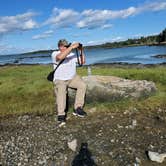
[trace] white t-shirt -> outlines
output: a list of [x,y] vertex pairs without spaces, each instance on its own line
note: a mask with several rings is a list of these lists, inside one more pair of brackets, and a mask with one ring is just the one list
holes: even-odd
[[[76,74],[76,67],[77,59],[76,55],[72,52],[70,53],[69,53],[65,59],[56,70],[54,74],[54,82],[57,78],[57,80],[69,80],[73,78]],[[54,51],[51,56],[52,56],[52,60],[54,64],[54,69],[55,69],[57,65],[60,61],[56,61],[56,56],[61,52],[59,51]]]

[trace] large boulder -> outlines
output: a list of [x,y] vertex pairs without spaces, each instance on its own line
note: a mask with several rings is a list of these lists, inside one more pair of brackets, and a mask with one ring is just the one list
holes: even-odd
[[[92,75],[94,76],[89,76],[83,77],[84,82],[87,84],[87,88],[85,100],[86,100],[86,103],[93,102],[109,102],[113,101],[118,100],[129,98],[133,98],[138,99],[143,97],[147,97],[151,95],[157,91],[156,87],[154,83],[150,81],[142,80],[134,80],[124,79],[119,77],[111,76],[104,76]],[[71,89],[69,89],[69,101],[72,102],[74,101],[75,94],[75,90]]]

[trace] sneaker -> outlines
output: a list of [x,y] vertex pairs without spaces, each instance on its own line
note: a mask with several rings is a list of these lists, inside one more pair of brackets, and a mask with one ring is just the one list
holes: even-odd
[[83,110],[81,107],[78,107],[78,108],[74,110],[73,115],[75,115],[80,117],[84,117],[88,114],[84,111]]
[[66,124],[66,120],[65,115],[59,115],[58,118],[58,126],[61,127],[65,125]]

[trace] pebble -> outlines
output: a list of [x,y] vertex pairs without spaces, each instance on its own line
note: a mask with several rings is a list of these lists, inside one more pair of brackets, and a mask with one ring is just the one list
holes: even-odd
[[141,161],[137,156],[136,159],[135,159],[137,164],[141,164]]
[[72,140],[72,141],[67,143],[69,148],[73,151],[75,152],[77,147],[77,139],[76,139]]
[[117,126],[119,129],[124,127],[122,126],[118,124],[117,123]]
[[111,139],[111,143],[114,143],[116,141],[113,139]]
[[157,163],[162,163],[166,157],[166,153],[160,154],[157,152],[148,151],[148,155],[151,160],[154,161],[159,162]]

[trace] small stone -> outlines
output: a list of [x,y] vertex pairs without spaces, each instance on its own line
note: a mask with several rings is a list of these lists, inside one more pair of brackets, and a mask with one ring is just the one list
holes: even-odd
[[68,142],[68,146],[72,151],[76,151],[77,145],[77,139],[75,139],[70,142]]
[[149,146],[152,150],[154,147],[154,146],[150,144]]
[[135,160],[136,160],[136,163],[140,164],[141,162],[141,161],[137,156]]
[[137,120],[133,120],[132,122],[132,126],[136,126],[137,124]]
[[151,160],[154,161],[159,162],[157,163],[162,163],[164,160],[166,156],[166,153],[160,154],[156,152],[148,151],[148,155]]
[[113,139],[111,139],[111,143],[114,143],[116,141]]
[[91,113],[92,113],[96,112],[97,108],[95,107],[92,108],[87,111]]
[[158,112],[162,112],[162,109],[160,108],[159,107]]
[[127,109],[124,113],[124,115],[128,114],[129,112]]
[[119,129],[124,127],[122,126],[118,124],[117,123],[117,126]]
[[109,152],[109,155],[112,156],[113,156],[113,152]]
[[39,160],[39,164],[42,165],[46,164],[46,159],[44,158]]

